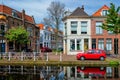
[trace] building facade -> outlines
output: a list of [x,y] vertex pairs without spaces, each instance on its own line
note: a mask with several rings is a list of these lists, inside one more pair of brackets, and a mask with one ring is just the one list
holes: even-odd
[[70,15],[68,15],[63,18],[64,26],[64,43],[63,41],[64,49],[64,54],[73,55],[79,53],[77,52],[82,52],[87,50],[90,49],[94,48],[95,49],[102,49],[106,51],[107,53],[114,54],[120,54],[119,51],[120,53],[120,35],[116,35],[109,31],[104,30],[99,26],[101,26],[104,21],[105,23],[106,15],[107,14],[108,14],[109,7],[105,5],[103,6],[94,13],[92,14],[94,15],[90,16],[84,11],[84,7],[80,8],[79,7],[73,11]]
[[[5,5],[1,4],[0,5],[0,31],[1,29],[4,33],[5,32],[12,28],[12,27],[16,27],[21,26],[25,28],[29,33],[29,38],[30,42],[27,44],[25,44],[27,45],[23,48],[27,50],[28,49],[34,51],[39,51],[39,44],[38,46],[39,42],[39,29],[35,24],[35,22],[33,16],[30,16],[25,14],[25,10],[22,10],[22,12],[20,12]],[[5,38],[3,34],[0,34],[0,52],[4,52],[13,51],[14,49],[13,42],[8,42]],[[17,49],[17,46],[16,47]]]
[[90,29],[91,25],[91,20],[88,14],[84,11],[84,7],[80,8],[79,6],[77,9],[72,12],[69,16],[67,16],[63,19],[64,23],[64,44],[63,42],[64,46],[64,53],[67,54],[71,55],[73,54],[77,54],[78,52],[82,52],[90,48],[91,48],[91,27]]
[[51,48],[51,30],[50,32],[49,27],[46,27],[42,24],[40,24],[36,25],[40,27],[40,47],[46,47]]
[[105,5],[103,6],[94,13],[91,18],[91,31],[92,29],[91,33],[92,43],[92,48],[97,48],[105,50],[107,53],[114,54],[120,54],[119,51],[120,53],[120,48],[119,50],[120,46],[120,34],[118,35],[116,35],[109,31],[104,30],[100,27],[105,20],[106,18],[107,12],[108,14],[109,7]]
[[47,47],[52,49],[56,49],[56,45],[56,43],[58,47],[58,48],[62,48],[61,47],[63,48],[63,33],[62,31],[58,31],[58,39],[57,43],[56,42],[56,36],[55,38],[56,34],[55,33],[56,29],[48,26],[46,26],[43,24],[37,24],[37,25],[40,29],[40,47]]

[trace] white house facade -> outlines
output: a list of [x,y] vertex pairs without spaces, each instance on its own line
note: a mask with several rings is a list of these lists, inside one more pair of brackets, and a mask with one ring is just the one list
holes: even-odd
[[84,8],[83,7],[81,8],[78,7],[75,11],[68,16],[67,16],[63,19],[64,25],[64,33],[63,31],[64,37],[64,43],[63,41],[64,49],[64,54],[70,55],[74,55],[78,53],[78,52],[82,52],[86,50],[91,48],[91,29],[90,31],[91,27],[91,20],[89,16],[84,12]]
[[42,47],[46,47],[51,48],[51,31],[50,31],[46,28],[44,26],[44,28],[40,30],[40,46]]

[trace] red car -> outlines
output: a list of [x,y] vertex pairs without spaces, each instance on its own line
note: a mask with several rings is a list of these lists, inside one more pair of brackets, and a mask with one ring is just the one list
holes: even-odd
[[106,57],[106,52],[104,50],[96,49],[91,49],[83,53],[78,53],[76,56],[77,60],[81,60],[90,59],[101,59],[99,60],[104,61]]
[[52,49],[51,49],[47,47],[41,47],[41,52],[52,52]]

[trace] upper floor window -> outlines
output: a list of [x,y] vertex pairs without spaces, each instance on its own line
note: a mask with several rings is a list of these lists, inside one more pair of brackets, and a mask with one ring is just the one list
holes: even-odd
[[113,34],[113,31],[108,31],[108,34]]
[[67,36],[67,23],[63,24],[65,25],[65,36]]
[[3,36],[4,36],[5,32],[5,26],[4,25],[0,25],[0,35]]
[[102,10],[102,16],[106,16],[108,14],[108,10]]
[[12,16],[19,18],[19,17],[16,10],[12,10]]
[[96,22],[96,34],[102,34],[103,33],[103,29],[101,28],[102,22]]
[[33,31],[32,27],[27,27],[27,30],[29,34],[29,36],[33,36]]
[[77,34],[77,21],[72,21],[71,24],[71,34]]
[[81,34],[87,34],[87,21],[82,21],[81,24]]

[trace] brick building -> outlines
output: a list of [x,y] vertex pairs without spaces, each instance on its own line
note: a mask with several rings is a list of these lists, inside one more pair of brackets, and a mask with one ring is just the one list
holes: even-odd
[[[36,26],[33,16],[28,16],[30,15],[25,14],[25,10],[22,10],[22,12],[20,12],[5,5],[1,4],[0,5],[0,30],[3,30],[5,32],[11,28],[14,27],[22,26],[23,27],[29,32],[29,38],[30,42],[27,44],[25,44],[27,45],[23,48],[27,50],[27,49],[36,50],[34,51],[39,51],[39,28]],[[14,50],[13,43],[14,42],[7,42],[3,34],[0,34],[0,52],[6,52]],[[16,47],[18,47],[17,45]]]
[[120,53],[120,35],[116,35],[109,31],[103,30],[100,26],[101,24],[102,26],[102,24],[106,18],[106,14],[108,13],[109,7],[105,5],[103,6],[99,9],[92,15],[91,22],[91,28],[92,32],[91,30],[92,44],[92,48],[100,48],[107,51],[108,53],[119,54],[120,54],[119,51]]
[[71,55],[76,54],[79,52],[86,51],[88,49],[94,48],[95,49],[102,49],[106,51],[108,52],[106,53],[115,54],[120,54],[120,34],[116,35],[109,31],[105,30],[100,27],[105,20],[106,18],[106,14],[108,14],[109,7],[105,5],[103,6],[95,12],[94,11],[92,16],[91,14],[91,16],[86,13],[83,6],[82,7],[82,8],[79,7],[75,9],[72,13],[68,11],[69,13],[69,15],[67,15],[63,18],[64,26],[64,45],[63,43],[64,47],[64,53],[67,54]]

